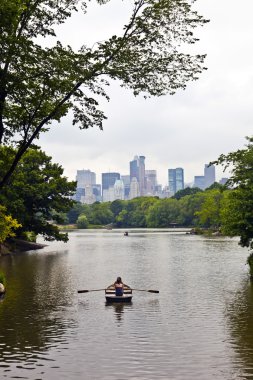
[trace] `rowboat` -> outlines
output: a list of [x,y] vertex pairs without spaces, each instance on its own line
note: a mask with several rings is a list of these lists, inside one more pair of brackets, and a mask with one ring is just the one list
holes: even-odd
[[122,296],[116,296],[115,293],[115,289],[114,284],[112,284],[105,289],[105,295],[106,301],[107,303],[118,302],[130,303],[132,300],[132,290],[128,285],[124,284],[124,292]]

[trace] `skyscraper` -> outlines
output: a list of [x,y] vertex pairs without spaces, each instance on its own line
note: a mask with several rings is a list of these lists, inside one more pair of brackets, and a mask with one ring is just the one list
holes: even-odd
[[205,164],[204,172],[205,182],[205,188],[207,188],[211,186],[215,181],[215,166],[213,165],[209,166],[208,164]]
[[121,178],[123,182],[124,186],[124,199],[128,199],[129,198],[130,188],[130,175],[121,175]]
[[135,177],[139,185],[140,196],[141,196],[145,195],[146,191],[145,184],[145,156],[136,156],[135,155],[134,160],[130,161],[130,180],[132,183],[132,179]]
[[146,191],[148,195],[154,195],[156,190],[157,182],[157,174],[156,170],[145,170],[146,184]]
[[[102,193],[104,193],[104,190],[108,190],[109,188],[114,186],[115,182],[120,179],[120,174],[118,173],[113,172],[109,172],[107,173],[102,173]],[[104,197],[103,195],[103,199],[104,201]]]
[[169,190],[170,194],[174,195],[177,191],[185,189],[184,188],[184,170],[181,168],[177,168],[175,169],[168,169],[168,180]]
[[132,199],[140,196],[140,193],[139,184],[136,178],[137,177],[133,177],[130,184],[130,188],[129,199]]
[[76,178],[77,184],[76,194],[75,194],[73,198],[77,201],[82,203],[86,203],[90,204],[96,201],[102,200],[101,199],[101,194],[100,196],[101,191],[96,194],[94,194],[94,192],[93,188],[99,188],[97,187],[101,185],[96,185],[96,174],[88,169],[89,170],[77,170]]
[[124,185],[123,180],[116,180],[115,184],[114,185],[114,197],[115,201],[117,199],[124,200]]
[[206,189],[205,188],[205,177],[203,176],[194,176],[194,187],[196,187],[202,190]]
[[90,171],[91,170],[77,170],[76,180],[77,182],[77,188],[85,188],[86,185],[91,185],[96,184],[96,175],[95,173]]

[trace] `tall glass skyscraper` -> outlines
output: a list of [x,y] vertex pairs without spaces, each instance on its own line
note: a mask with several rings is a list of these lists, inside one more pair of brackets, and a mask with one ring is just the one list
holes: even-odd
[[139,185],[139,189],[140,193],[141,196],[145,195],[146,191],[145,184],[145,156],[136,156],[135,155],[134,160],[130,161],[130,180],[132,183],[132,179],[135,178],[136,178]]
[[175,169],[168,169],[168,179],[169,191],[173,196],[177,191],[185,189],[184,188],[184,170],[181,168],[177,168]]
[[113,187],[116,181],[116,180],[120,180],[120,174],[115,172],[110,172],[108,173],[102,173],[102,192],[104,192],[104,190],[107,190],[111,187]]
[[211,186],[215,181],[215,166],[213,165],[209,166],[208,164],[205,164],[204,172],[205,182],[205,188],[207,188]]

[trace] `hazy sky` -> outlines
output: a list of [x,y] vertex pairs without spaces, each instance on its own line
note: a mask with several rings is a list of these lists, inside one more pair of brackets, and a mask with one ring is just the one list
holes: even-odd
[[[41,146],[53,160],[64,167],[66,176],[75,180],[76,170],[89,169],[97,173],[97,183],[101,183],[101,172],[115,171],[121,174],[129,174],[129,162],[136,155],[146,155],[146,169],[156,169],[159,183],[167,185],[167,174],[168,168],[184,167],[185,182],[192,182],[195,175],[203,175],[204,164],[216,159],[222,153],[227,153],[241,148],[246,144],[245,136],[252,136],[253,118],[252,106],[253,96],[253,0],[242,0],[239,4],[238,0],[197,0],[195,7],[201,15],[211,21],[199,30],[196,35],[200,40],[194,47],[194,51],[207,55],[205,66],[209,69],[202,73],[199,80],[189,83],[185,91],[179,90],[176,95],[145,100],[141,97],[134,97],[131,92],[121,89],[118,83],[113,83],[109,91],[111,102],[102,101],[103,109],[108,118],[105,122],[103,132],[96,128],[81,131],[71,124],[71,119],[67,117],[59,124],[53,125],[50,131],[41,137]],[[105,6],[91,6],[87,15],[77,14],[63,27],[59,28],[59,39],[75,48],[101,40],[120,30],[127,18],[127,6],[133,2],[114,0]],[[225,175],[217,168],[217,180]]]

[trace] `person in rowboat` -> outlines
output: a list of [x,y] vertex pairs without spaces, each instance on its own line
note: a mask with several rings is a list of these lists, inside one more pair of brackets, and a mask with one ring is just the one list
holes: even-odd
[[117,277],[117,279],[114,284],[115,290],[115,295],[118,296],[123,296],[124,290],[124,285],[122,281],[121,277]]

